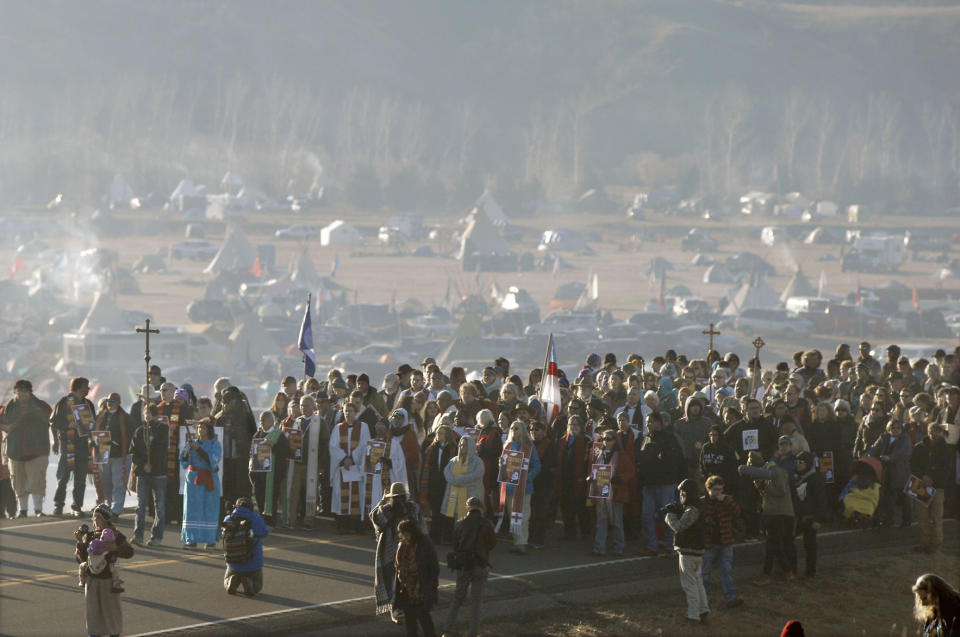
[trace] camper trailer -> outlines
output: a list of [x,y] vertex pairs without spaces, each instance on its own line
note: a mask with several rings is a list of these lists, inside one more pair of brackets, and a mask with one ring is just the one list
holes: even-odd
[[[144,336],[131,330],[127,331],[69,332],[63,334],[63,361],[67,370],[83,370],[92,375],[120,370],[141,370],[144,353]],[[161,329],[160,333],[152,335],[150,340],[151,360],[162,367],[187,365],[193,363],[214,361],[222,351],[207,336],[188,332],[181,327],[175,330]]]
[[906,252],[903,236],[881,235],[854,236],[852,249],[843,256],[842,265],[842,271],[896,271],[905,260]]

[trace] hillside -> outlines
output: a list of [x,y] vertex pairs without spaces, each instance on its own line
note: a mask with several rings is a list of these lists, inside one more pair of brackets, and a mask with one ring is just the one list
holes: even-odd
[[114,172],[123,172],[138,189],[167,191],[185,172],[208,182],[232,167],[279,191],[291,178],[308,188],[320,162],[330,183],[344,185],[359,171],[373,167],[381,184],[413,180],[414,205],[424,189],[441,188],[452,198],[487,178],[505,187],[523,184],[550,197],[565,197],[598,183],[680,186],[685,194],[727,195],[749,186],[844,198],[877,198],[945,205],[957,199],[960,176],[960,101],[955,60],[960,58],[960,7],[882,2],[799,4],[760,1],[690,0],[444,3],[426,2],[192,2],[136,3],[102,0],[89,3],[10,3],[0,24],[0,84],[0,202],[43,201],[62,189],[82,200],[97,196]]

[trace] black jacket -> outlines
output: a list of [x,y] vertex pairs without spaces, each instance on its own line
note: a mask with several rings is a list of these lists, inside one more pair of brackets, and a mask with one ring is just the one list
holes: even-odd
[[[161,422],[155,420],[141,426],[134,434],[131,444],[131,453],[135,467],[135,475],[140,476],[167,476],[169,428]],[[146,467],[148,460],[151,466],[148,474]],[[169,488],[173,488],[172,484]]]
[[637,474],[640,485],[644,486],[667,485],[675,485],[685,478],[687,472],[682,449],[674,434],[664,431],[658,431],[644,439],[637,456]]
[[951,477],[953,468],[954,448],[944,442],[934,443],[930,437],[924,439],[915,446],[911,455],[910,466],[911,472],[916,476],[921,478],[928,475],[932,478],[934,487],[938,489],[946,488]]
[[778,432],[766,418],[762,418],[755,423],[744,419],[733,424],[724,431],[723,441],[730,445],[737,453],[740,464],[746,464],[749,449],[745,449],[743,432],[757,429],[758,443],[758,449],[763,455],[765,459],[769,459],[777,449]]
[[455,525],[453,547],[455,551],[473,551],[478,566],[490,566],[489,554],[496,545],[496,536],[492,523],[484,517],[481,511],[477,509],[473,509]]

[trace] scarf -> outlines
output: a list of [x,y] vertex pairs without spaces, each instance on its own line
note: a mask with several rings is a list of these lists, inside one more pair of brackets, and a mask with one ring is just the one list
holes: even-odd
[[[361,514],[359,498],[359,482],[344,483],[341,476],[341,515],[358,518]],[[344,422],[338,426],[340,447],[349,457],[358,445],[360,437],[360,427],[365,425],[356,420],[352,426]]]
[[65,431],[65,450],[68,469],[73,470],[76,465],[76,446],[77,438],[86,434],[83,424],[77,416],[73,408],[76,404],[76,400],[73,394],[67,394],[66,401],[70,415],[71,423]]
[[[518,485],[514,485],[511,507],[511,514],[509,522],[511,533],[520,533],[524,518],[523,509],[532,445],[528,444],[521,444],[522,461]],[[501,514],[501,518],[497,528],[499,529],[503,521],[502,513],[505,509],[506,501],[508,497],[508,483],[502,482],[500,490],[500,498],[498,503],[497,512]]]
[[[178,458],[179,428],[180,414],[179,416],[180,406],[174,402],[172,405],[172,410],[169,416],[169,433],[167,474],[168,480],[175,481],[177,477],[179,468]],[[158,406],[161,410],[165,410],[167,403],[162,403]]]

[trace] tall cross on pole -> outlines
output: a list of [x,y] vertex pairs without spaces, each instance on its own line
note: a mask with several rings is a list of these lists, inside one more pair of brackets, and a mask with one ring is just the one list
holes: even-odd
[[759,357],[760,349],[765,346],[765,343],[761,336],[757,336],[752,342],[755,348],[755,363],[752,370],[751,398],[755,398],[758,378],[759,374]]
[[150,320],[148,317],[145,321],[145,328],[136,328],[136,333],[140,333],[145,334],[145,356],[144,356],[146,372],[145,386],[150,384],[149,376],[150,366],[150,345],[149,347],[150,334],[159,334],[159,329],[150,329]]
[[709,336],[709,343],[708,347],[707,358],[709,385],[709,389],[708,400],[712,402],[714,400],[713,391],[713,376],[709,361],[710,355],[714,351],[713,340],[715,335],[720,335],[720,332],[714,329],[715,325],[712,321],[709,325],[709,329],[702,331],[702,334]]

